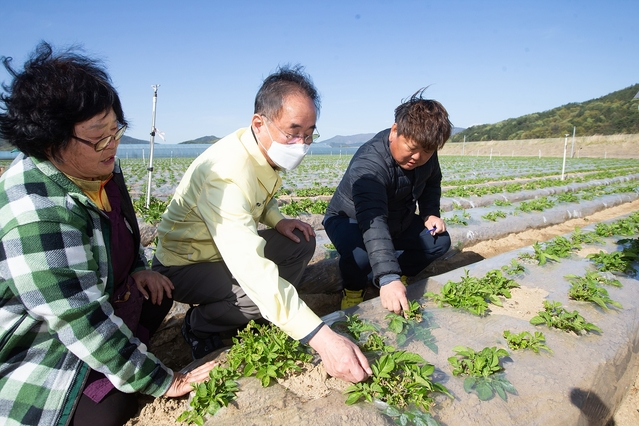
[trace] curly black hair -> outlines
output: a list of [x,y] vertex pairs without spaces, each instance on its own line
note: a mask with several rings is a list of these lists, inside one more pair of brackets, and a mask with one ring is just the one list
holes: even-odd
[[1,84],[4,91],[0,96],[0,135],[26,155],[41,159],[58,158],[60,151],[66,147],[73,134],[75,125],[102,113],[108,113],[112,108],[120,125],[126,124],[119,96],[113,85],[101,61],[73,52],[79,48],[73,47],[56,54],[47,42],[41,42],[27,61],[22,72],[16,72],[11,66],[12,58],[4,56],[0,59],[14,80],[9,84]]

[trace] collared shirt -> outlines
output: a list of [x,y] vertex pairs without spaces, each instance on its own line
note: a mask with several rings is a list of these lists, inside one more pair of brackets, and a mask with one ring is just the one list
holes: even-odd
[[[30,424],[52,425],[65,423],[78,398],[89,368],[104,373],[119,390],[126,392],[138,391],[156,396],[164,394],[172,381],[173,373],[148,351],[115,314],[108,298],[114,284],[110,259],[110,229],[108,219],[80,189],[48,161],[41,161],[28,157],[17,160],[0,178],[0,423],[9,425]],[[126,188],[117,163],[115,170],[121,191],[126,194]],[[137,258],[134,267],[144,269],[145,263]]]
[[258,222],[273,228],[284,217],[278,207],[274,195],[281,185],[281,177],[268,163],[259,149],[257,142],[250,129],[245,128],[228,135],[209,148],[192,163],[178,186],[158,228],[158,243],[156,254],[159,261],[166,266],[186,265],[201,262],[223,261],[239,284],[258,307],[262,315],[297,341],[307,336],[322,322],[299,297],[294,287],[287,281],[279,277],[277,265],[264,256],[265,241],[257,232]]

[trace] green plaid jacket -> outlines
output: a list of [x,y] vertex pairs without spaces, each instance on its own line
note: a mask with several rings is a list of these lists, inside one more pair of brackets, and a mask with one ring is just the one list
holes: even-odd
[[[160,396],[168,389],[174,374],[151,354],[114,313],[109,301],[109,292],[112,286],[111,277],[109,220],[80,189],[48,161],[40,161],[28,157],[19,159],[0,177],[0,425],[48,425],[67,424],[83,387],[89,369],[94,369],[106,375],[119,390]],[[114,171],[122,188],[124,182],[117,161]]]

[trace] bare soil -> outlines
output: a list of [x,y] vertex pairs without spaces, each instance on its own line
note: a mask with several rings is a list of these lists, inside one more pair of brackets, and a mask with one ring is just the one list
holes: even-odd
[[[541,229],[533,229],[496,240],[483,241],[464,249],[459,253],[444,262],[437,262],[428,275],[436,275],[471,264],[496,255],[531,245],[538,241],[545,241],[574,231],[575,227],[584,227],[590,224],[616,218],[639,210],[639,200],[599,212],[588,217],[573,219],[561,224]],[[151,345],[151,351],[170,367],[178,370],[190,363],[190,351],[180,335],[180,327],[185,310],[178,306],[167,319],[164,328],[154,336]],[[321,367],[311,368],[299,376],[280,382],[301,400],[325,399],[327,406],[337,403],[331,398],[323,398],[332,389],[343,390],[347,384],[338,380],[329,378]],[[187,398],[171,399],[140,396],[141,410],[138,416],[128,422],[127,425],[151,426],[174,425],[179,414],[187,408]],[[615,415],[611,424],[618,426],[633,426],[639,424],[639,377],[638,375]],[[519,315],[523,318],[529,317],[533,308],[538,307],[544,296],[538,292],[522,289],[513,291],[513,298],[519,302],[515,305],[505,304],[503,309],[509,310],[511,315]],[[250,401],[244,404],[240,401],[230,409],[251,411],[251,406],[259,405],[260,394],[259,389],[253,389],[250,393]],[[368,424],[371,420],[364,411],[358,419],[349,419],[348,424]],[[220,419],[221,424],[242,424],[240,415]],[[269,416],[269,424],[280,424],[291,423],[291,419],[282,414],[282,418],[278,419]],[[334,297],[335,310],[339,309],[339,297]],[[318,312],[321,316],[327,312]]]
[[575,136],[574,141],[571,134],[567,139],[563,137],[557,138],[533,139],[506,141],[492,141],[457,143],[448,142],[438,155],[497,156],[562,157],[566,146],[566,158],[639,158],[639,134],[621,134],[614,135]]

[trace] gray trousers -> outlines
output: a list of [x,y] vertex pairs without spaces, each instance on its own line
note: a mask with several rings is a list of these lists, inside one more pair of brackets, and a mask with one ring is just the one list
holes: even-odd
[[[262,317],[258,308],[248,296],[234,278],[224,262],[205,262],[183,266],[165,266],[154,256],[152,269],[168,277],[174,285],[173,296],[174,300],[196,306],[191,311],[190,322],[193,333],[198,337],[204,338],[213,333],[236,330],[243,327],[251,320],[260,320]],[[298,230],[293,231],[301,239],[298,244],[274,229],[265,229],[257,232],[265,241],[264,256],[278,265],[279,275],[297,288],[307,265],[314,253],[316,246],[315,238],[311,237],[309,242],[306,241],[302,232]]]

